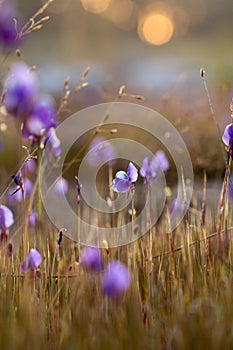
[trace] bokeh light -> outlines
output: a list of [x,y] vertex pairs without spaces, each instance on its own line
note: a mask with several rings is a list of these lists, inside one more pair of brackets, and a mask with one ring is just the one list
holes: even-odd
[[96,14],[99,14],[107,10],[108,7],[111,1],[112,0],[81,0],[82,5],[85,10]]
[[159,12],[160,11],[151,11],[146,14],[139,20],[138,31],[139,36],[142,40],[147,42],[153,45],[162,45],[168,42],[171,38],[174,32],[174,24],[172,19],[169,14],[163,11]]
[[110,4],[107,9],[104,13],[105,17],[112,22],[118,27],[121,29],[125,30],[129,30],[134,28],[137,24],[137,7],[135,3],[133,1],[129,0],[111,0]]

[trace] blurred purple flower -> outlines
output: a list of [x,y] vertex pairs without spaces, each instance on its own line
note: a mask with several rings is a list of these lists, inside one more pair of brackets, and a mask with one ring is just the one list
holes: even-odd
[[155,170],[156,171],[161,171],[166,172],[169,168],[169,162],[165,154],[162,150],[160,150],[156,152],[153,158],[152,157],[151,165]]
[[86,157],[87,162],[89,166],[96,167],[109,161],[115,158],[116,154],[114,149],[110,142],[107,141],[103,138],[99,137],[94,140],[93,141],[90,146]]
[[109,297],[117,297],[121,295],[122,295],[122,293],[126,291],[130,284],[131,280],[131,275],[129,270],[125,265],[118,261],[111,261],[108,265],[106,270],[103,275],[102,282],[102,288],[104,295],[108,296]]
[[[13,188],[12,188],[8,191],[7,196],[8,203],[11,205],[14,205],[22,201],[23,197],[22,196],[22,191],[18,191],[16,192],[12,195]],[[32,190],[33,186],[31,181],[27,178],[24,178],[23,182],[24,186],[24,198],[29,198],[32,192]]]
[[22,168],[22,172],[25,174],[29,174],[34,172],[37,166],[37,164],[35,160],[36,159],[31,159],[26,162],[24,164]]
[[3,205],[0,205],[0,235],[3,231],[4,233],[14,222],[13,214],[11,210],[7,207]]
[[142,163],[142,166],[140,170],[140,174],[144,179],[144,183],[148,183],[150,180],[155,178],[156,176],[156,172],[154,168],[151,163],[151,162],[147,156],[146,159],[145,157]]
[[50,95],[41,95],[35,100],[33,105],[29,116],[27,117],[22,125],[22,135],[23,139],[33,138],[37,139],[45,134],[51,128],[56,126],[56,114],[54,102]]
[[103,267],[103,259],[99,249],[94,247],[87,247],[82,250],[80,258],[81,265],[86,269],[90,271],[95,272],[100,271]]
[[8,113],[9,113],[16,117],[25,117],[31,110],[34,98],[37,92],[38,86],[36,75],[28,66],[21,62],[14,65],[11,69],[5,80],[5,84],[6,94],[4,98],[3,103]]
[[129,191],[131,187],[131,185],[135,183],[137,181],[138,175],[138,171],[136,167],[130,162],[128,168],[127,173],[124,171],[119,171],[117,172],[113,181],[112,187],[115,192],[117,192],[124,193]]
[[61,154],[61,143],[56,134],[54,127],[53,127],[49,129],[48,132],[46,136],[42,138],[41,143],[40,143],[42,148],[44,148],[48,141],[48,144],[54,155],[57,157]]
[[222,140],[232,153],[233,147],[233,124],[231,123],[232,124],[228,124],[225,129],[222,137]]
[[8,0],[6,1],[0,2],[0,47],[9,48],[13,47],[15,45],[17,37],[17,34],[15,26],[14,18],[16,17],[16,13],[14,5],[12,1]]
[[34,271],[40,264],[42,259],[40,254],[37,250],[32,248],[30,251],[30,252],[26,259],[22,264],[21,266],[22,272],[26,272],[28,269],[32,271]]
[[52,189],[52,194],[55,196],[63,195],[67,194],[68,190],[68,183],[66,179],[62,177],[61,178],[57,180]]
[[37,222],[38,217],[38,213],[36,211],[32,211],[29,217],[29,224],[31,227],[35,227]]

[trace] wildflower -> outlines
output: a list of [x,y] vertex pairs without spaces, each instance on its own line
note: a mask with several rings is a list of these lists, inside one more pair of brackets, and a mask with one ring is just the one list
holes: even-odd
[[142,166],[140,170],[140,174],[144,179],[144,183],[148,183],[150,180],[155,178],[156,176],[156,172],[154,168],[151,163],[151,162],[147,156],[146,159],[145,157],[142,163]]
[[29,224],[31,227],[35,227],[36,225],[36,224],[38,217],[38,213],[36,211],[32,211],[29,216]]
[[150,164],[154,167],[155,171],[162,170],[164,172],[166,172],[168,170],[169,166],[169,162],[165,154],[162,150],[158,150],[160,151],[157,151],[152,159],[151,163],[153,164]]
[[6,234],[7,229],[14,223],[14,220],[12,211],[7,207],[3,205],[0,205],[0,234]]
[[17,38],[17,34],[14,21],[15,15],[15,9],[13,5],[12,1],[7,0],[7,1],[0,2],[0,46],[7,48],[13,47],[15,43]]
[[95,247],[87,247],[82,250],[80,260],[83,267],[88,270],[94,272],[96,272],[102,269],[103,265],[103,259],[99,249]]
[[32,158],[30,159],[24,163],[23,167],[22,168],[22,172],[25,174],[30,174],[34,172],[36,168],[37,165],[35,159]]
[[31,138],[37,140],[42,136],[44,136],[49,130],[51,128],[56,126],[56,115],[55,108],[53,100],[50,96],[46,95],[40,95],[34,102],[31,111],[29,115],[25,120],[22,125],[22,135],[23,139]]
[[132,185],[137,181],[138,175],[138,171],[136,167],[130,162],[128,168],[127,173],[124,171],[118,171],[115,176],[115,178],[113,181],[112,187],[115,192],[117,192],[124,193],[129,191]]
[[225,129],[222,137],[222,140],[226,146],[227,146],[230,153],[232,153],[233,149],[233,124],[231,123],[232,124],[228,124]]
[[111,261],[108,265],[106,270],[103,275],[102,284],[102,288],[103,294],[107,296],[108,297],[118,297],[121,295],[126,291],[130,284],[131,280],[131,276],[130,272],[126,266],[120,262],[118,261]]
[[91,144],[89,148],[86,158],[88,164],[93,167],[96,167],[112,159],[114,159],[116,154],[114,149],[110,142],[106,141],[104,138],[98,137]]
[[26,272],[26,270],[29,270],[34,271],[40,264],[42,259],[40,254],[37,250],[32,248],[29,253],[29,254],[26,259],[22,264],[21,266],[22,272]]
[[5,79],[5,83],[4,87],[6,91],[6,94],[4,98],[3,103],[8,113],[9,113],[16,117],[20,117],[24,118],[31,110],[36,92],[37,94],[38,85],[35,72],[34,72],[25,64],[20,62],[14,65]]
[[[7,194],[7,198],[8,202],[10,205],[14,205],[19,202],[26,198],[29,198],[32,192],[33,187],[32,183],[28,178],[24,178],[23,183],[23,192],[21,186],[17,185],[17,188],[13,191],[12,187]],[[21,188],[21,192],[20,190]]]

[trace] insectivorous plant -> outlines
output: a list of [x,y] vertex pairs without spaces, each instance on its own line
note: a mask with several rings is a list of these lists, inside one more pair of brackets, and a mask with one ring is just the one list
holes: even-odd
[[24,261],[21,266],[22,272],[26,272],[28,270],[34,271],[40,264],[42,259],[40,254],[37,250],[32,248],[29,253],[25,260]]
[[125,193],[130,191],[130,189],[134,189],[135,185],[136,180],[137,182],[138,176],[138,171],[136,167],[130,162],[128,167],[127,172],[123,171],[122,170],[117,172],[113,181],[112,187],[115,192]]
[[108,265],[106,270],[103,275],[102,282],[102,288],[103,294],[107,296],[108,297],[113,298],[121,296],[127,289],[129,287],[131,280],[131,275],[129,270],[125,265],[118,261],[112,260]]

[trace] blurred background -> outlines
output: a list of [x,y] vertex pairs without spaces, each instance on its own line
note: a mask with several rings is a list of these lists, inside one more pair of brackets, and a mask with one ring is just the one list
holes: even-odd
[[[161,113],[174,124],[183,137],[191,154],[196,172],[202,174],[204,169],[212,176],[222,172],[224,166],[219,143],[199,72],[200,68],[204,67],[206,71],[206,78],[212,98],[216,116],[222,131],[230,119],[229,105],[233,92],[233,47],[232,43],[233,23],[233,11],[232,0],[171,0],[163,1],[129,0],[55,0],[45,12],[50,15],[50,19],[41,30],[33,33],[26,39],[21,49],[24,60],[31,65],[36,65],[40,74],[41,87],[46,92],[51,93],[58,98],[62,96],[64,79],[69,74],[72,85],[76,85],[87,65],[91,68],[87,80],[89,85],[76,96],[72,108],[72,112],[90,105],[114,100],[121,85],[126,85],[126,91],[144,96],[146,101],[135,101],[124,99],[150,107]],[[18,12],[23,24],[46,0],[19,0],[18,5]],[[9,65],[14,58],[7,61]]]

